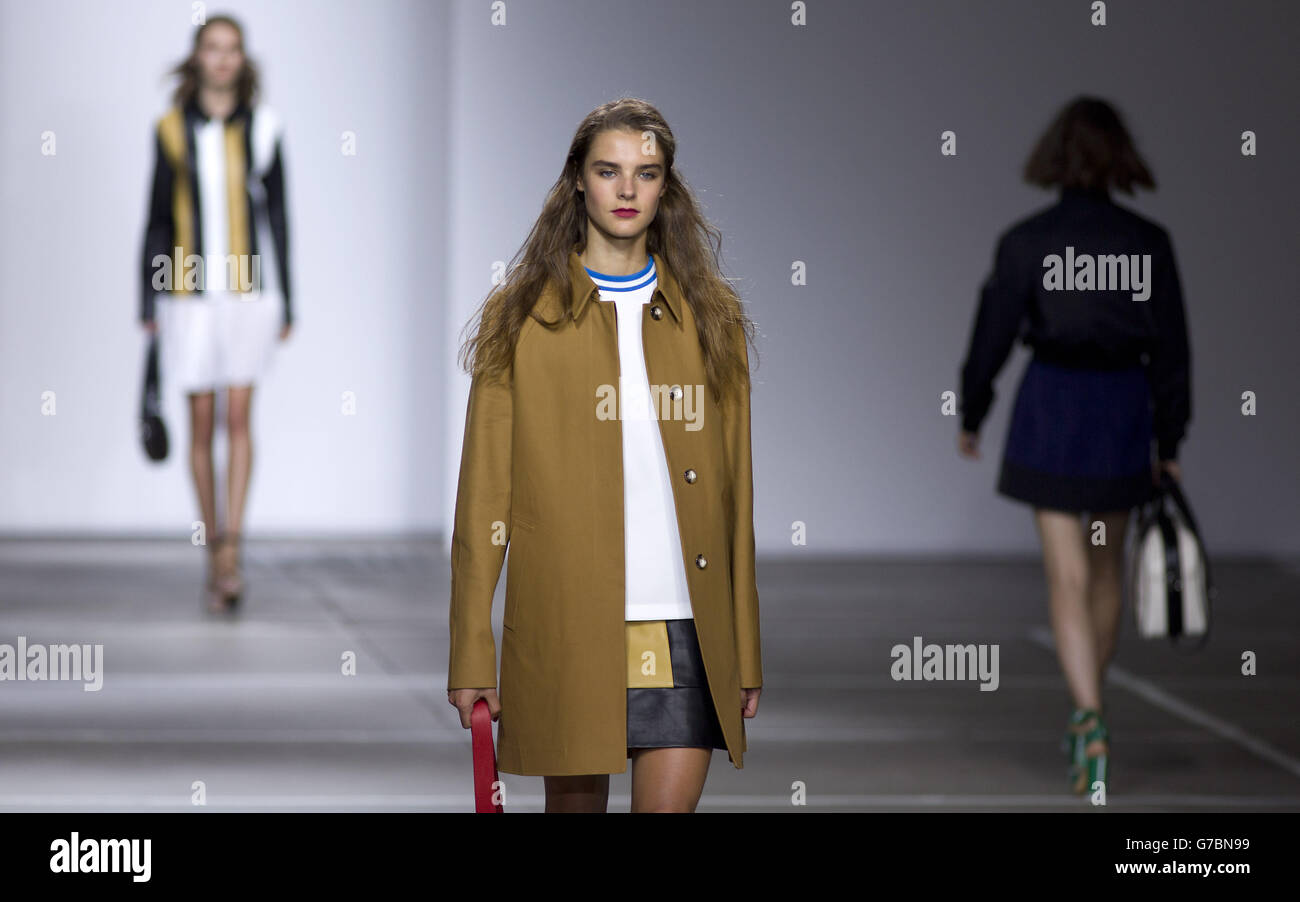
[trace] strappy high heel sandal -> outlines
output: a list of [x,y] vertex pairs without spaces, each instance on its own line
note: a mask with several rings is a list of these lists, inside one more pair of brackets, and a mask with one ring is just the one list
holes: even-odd
[[1099,712],[1091,709],[1077,709],[1072,715],[1067,735],[1062,744],[1063,749],[1068,747],[1070,758],[1069,777],[1072,792],[1078,795],[1088,794],[1097,781],[1108,787],[1109,775],[1109,730]]
[[221,538],[221,546],[217,553],[217,560],[220,564],[216,576],[216,588],[221,596],[225,610],[232,611],[236,608],[245,589],[240,568],[240,534],[227,532]]
[[220,580],[221,572],[221,550],[224,544],[224,537],[218,532],[207,545],[208,553],[207,576],[204,593],[207,603],[207,610],[213,614],[222,614],[228,612],[229,608],[222,593]]
[[1067,773],[1071,786],[1075,783],[1076,776],[1079,766],[1077,762],[1082,756],[1081,746],[1083,734],[1082,726],[1089,719],[1090,713],[1087,709],[1074,709],[1069,719],[1065,732],[1061,740],[1060,749],[1067,762]]

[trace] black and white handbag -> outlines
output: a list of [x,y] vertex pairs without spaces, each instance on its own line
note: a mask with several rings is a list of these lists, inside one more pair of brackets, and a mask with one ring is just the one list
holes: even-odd
[[1191,645],[1198,650],[1209,638],[1211,602],[1216,595],[1208,558],[1195,519],[1176,479],[1163,469],[1155,497],[1142,508],[1128,556],[1128,583],[1135,611],[1139,634],[1144,638],[1167,637],[1174,646]]

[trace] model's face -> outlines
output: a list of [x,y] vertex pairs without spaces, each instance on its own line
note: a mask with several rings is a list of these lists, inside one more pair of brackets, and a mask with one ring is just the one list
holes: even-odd
[[207,87],[221,89],[234,87],[244,60],[240,39],[237,30],[223,23],[217,23],[206,28],[200,40],[197,57],[201,82]]
[[610,130],[599,133],[593,141],[579,176],[579,189],[584,194],[586,210],[590,222],[612,239],[632,239],[645,232],[655,217],[659,201],[666,189],[666,174],[662,154],[651,136],[643,137],[636,132],[623,130]]

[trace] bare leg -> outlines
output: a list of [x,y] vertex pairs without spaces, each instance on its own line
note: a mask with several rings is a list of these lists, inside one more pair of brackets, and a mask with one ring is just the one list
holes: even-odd
[[1097,642],[1097,653],[1099,665],[1099,682],[1104,683],[1104,674],[1114,654],[1122,611],[1123,591],[1124,538],[1129,516],[1129,510],[1093,513],[1093,519],[1104,522],[1107,540],[1106,545],[1093,545],[1090,540],[1087,544],[1089,577],[1088,590],[1088,602]]
[[252,386],[232,387],[228,390],[227,408],[227,427],[229,446],[229,472],[227,518],[226,531],[237,537],[242,531],[242,523],[251,475],[252,453],[250,418]]
[[1059,661],[1076,708],[1100,710],[1101,698],[1096,635],[1087,603],[1088,563],[1082,524],[1078,515],[1039,508],[1035,510],[1035,518],[1042,542],[1049,595],[1049,607]]
[[633,813],[652,812],[693,813],[701,796],[712,757],[712,748],[671,747],[667,748],[644,748],[632,750],[632,792],[631,809]]
[[242,522],[251,472],[252,452],[249,424],[252,386],[229,388],[227,398],[227,432],[229,447],[226,518],[224,537],[216,556],[217,586],[222,595],[227,611],[232,610],[244,589],[239,563]]
[[217,532],[217,515],[215,507],[214,471],[212,442],[213,438],[215,396],[213,392],[189,393],[190,423],[191,427],[190,446],[190,463],[204,527],[205,542],[210,543],[215,539]]
[[609,774],[597,774],[595,775],[553,776],[544,777],[546,798],[545,813],[604,813],[607,809],[609,789]]

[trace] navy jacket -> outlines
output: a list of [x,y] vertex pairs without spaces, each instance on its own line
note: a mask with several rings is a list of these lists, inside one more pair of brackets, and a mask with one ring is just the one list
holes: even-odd
[[[1048,362],[1105,369],[1146,365],[1154,406],[1154,429],[1159,459],[1174,460],[1191,414],[1189,346],[1180,283],[1170,238],[1163,227],[1114,202],[1106,192],[1064,188],[1057,203],[1010,226],[997,241],[993,271],[984,284],[961,373],[963,430],[977,432],[994,399],[993,381],[1005,363],[1017,338],[1033,349],[1035,357]],[[1047,288],[1049,270],[1065,278]],[[1060,262],[1047,263],[1054,254]],[[1082,281],[1090,272],[1091,284]]]

